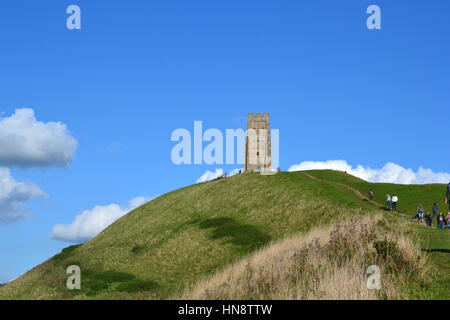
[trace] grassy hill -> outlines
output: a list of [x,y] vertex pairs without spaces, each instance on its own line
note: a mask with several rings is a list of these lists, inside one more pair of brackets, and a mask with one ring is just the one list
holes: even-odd
[[445,216],[448,211],[448,204],[445,204],[445,185],[437,184],[415,185],[403,185],[387,183],[370,183],[347,174],[338,171],[326,170],[312,170],[307,173],[318,179],[335,183],[341,183],[353,187],[367,198],[369,190],[373,191],[375,195],[375,201],[385,206],[386,204],[386,195],[388,192],[391,196],[395,194],[400,198],[397,206],[397,210],[408,214],[412,217],[417,213],[417,209],[419,204],[423,205],[425,211],[432,213],[432,209],[433,203],[437,203],[439,209]]
[[[406,299],[417,296],[427,287],[431,286],[431,282],[427,281],[428,269],[427,260],[422,254],[419,243],[411,238],[410,229],[408,223],[395,216],[385,216],[380,213],[341,222],[333,226],[318,228],[307,234],[301,234],[272,244],[250,255],[188,289],[183,297],[190,299],[345,299]],[[381,290],[368,290],[366,274],[368,267],[375,265],[380,269]]]
[[[0,299],[135,299],[174,298],[182,296],[190,289],[254,254],[288,240],[321,228],[326,228],[359,217],[377,217],[380,211],[376,206],[360,198],[348,185],[365,194],[370,186],[378,196],[385,192],[384,186],[368,183],[343,173],[328,171],[311,171],[307,174],[302,172],[282,173],[272,176],[262,176],[256,173],[239,175],[194,185],[165,194],[134,210],[117,221],[90,241],[82,245],[69,247],[9,284],[0,288]],[[413,209],[417,202],[435,201],[442,197],[443,185],[411,186],[390,185],[385,187],[398,188],[399,208],[407,210]],[[82,290],[66,290],[66,267],[73,264],[80,265],[82,272]],[[416,283],[412,282],[409,295],[413,297],[440,297],[446,288],[435,282],[430,282],[424,292],[432,292],[427,296],[420,296],[422,279]],[[432,252],[439,255],[432,267],[441,259],[448,262],[448,243],[438,239],[431,242],[444,247]],[[430,234],[423,226],[410,225],[417,231],[407,233],[411,243],[415,241],[413,235],[420,241]],[[386,225],[405,223],[405,218],[392,216]],[[377,260],[382,251],[375,250],[373,258]],[[387,235],[389,231],[381,231]]]

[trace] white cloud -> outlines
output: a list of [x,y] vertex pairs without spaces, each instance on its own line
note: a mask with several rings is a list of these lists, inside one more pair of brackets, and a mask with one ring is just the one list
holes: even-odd
[[208,170],[202,175],[197,179],[196,183],[199,183],[209,181],[217,178],[223,174],[223,169],[218,168],[215,172],[212,172]]
[[33,109],[24,108],[22,109],[16,109],[12,116],[4,118],[0,118],[0,165],[5,166],[10,166],[14,165],[22,167],[41,166],[39,167],[56,166],[66,167],[70,165],[77,147],[77,140],[70,135],[65,125],[59,122],[48,122],[46,123],[36,120]]
[[320,170],[329,169],[343,171],[362,179],[371,182],[379,182],[403,184],[416,184],[439,183],[448,183],[450,180],[450,174],[441,172],[436,173],[431,170],[421,167],[415,172],[411,169],[407,169],[397,164],[391,162],[387,163],[380,169],[374,169],[360,165],[353,167],[343,160],[331,160],[323,162],[317,161],[307,161],[291,166],[288,171]]
[[103,206],[98,205],[91,209],[86,210],[76,216],[74,221],[68,225],[58,224],[54,226],[52,233],[52,238],[65,241],[79,243],[88,241],[118,219],[132,210],[151,200],[150,198],[138,197],[131,200],[127,206],[122,206],[115,204],[111,204]]
[[[218,168],[215,172],[212,172],[208,170],[202,175],[197,179],[196,183],[199,183],[208,181],[213,180],[221,176],[224,172],[222,168]],[[228,177],[231,176],[235,175],[239,173],[239,170],[243,171],[243,168],[232,169],[227,175]]]
[[46,196],[44,192],[39,189],[39,187],[31,183],[17,182],[10,174],[10,170],[7,168],[0,168],[0,224],[5,223],[11,223],[21,219],[26,219],[28,216],[24,209],[24,203],[35,198]]

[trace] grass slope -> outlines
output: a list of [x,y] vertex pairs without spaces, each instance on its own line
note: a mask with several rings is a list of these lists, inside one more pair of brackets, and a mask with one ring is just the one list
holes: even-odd
[[[446,185],[440,184],[414,185],[402,185],[386,183],[370,183],[339,171],[327,170],[312,170],[307,173],[318,179],[332,183],[341,183],[356,189],[362,194],[367,197],[370,189],[374,191],[375,195],[375,201],[385,205],[385,195],[388,193],[392,195],[397,194],[399,198],[397,209],[411,218],[415,216],[419,204],[422,204],[425,210],[432,212],[432,206],[435,201],[445,217],[448,211],[448,204],[445,203],[445,197]],[[423,251],[427,252],[428,259],[432,262],[434,267],[433,278],[433,283],[428,290],[423,290],[414,294],[412,298],[427,299],[450,299],[450,233],[448,229],[439,231],[436,227],[436,220],[434,217],[432,223],[434,228],[430,229],[419,223],[413,223],[411,227],[413,232],[419,239]]]
[[[370,183],[339,171],[327,170],[312,170],[307,173],[319,179],[344,184],[353,187],[366,197],[368,197],[368,193],[371,188],[375,195],[375,201],[385,206],[386,204],[386,195],[388,192],[391,196],[395,194],[399,197],[399,201],[397,205],[397,210],[409,214],[412,218],[417,212],[418,205],[422,204],[425,210],[432,212],[433,203],[436,202],[440,210],[446,215],[449,210],[448,204],[445,204],[445,197],[446,185],[440,184],[412,185],[403,185],[387,183]],[[433,221],[435,226],[436,221]]]
[[[354,192],[333,182],[345,180],[347,184],[359,187],[365,195],[367,186],[365,182],[345,174],[337,175],[333,172],[317,172],[313,175],[323,175],[330,183],[315,180],[300,172],[286,173],[282,172],[274,176],[262,176],[256,173],[240,175],[194,185],[168,193],[134,210],[114,223],[89,242],[82,245],[69,247],[14,281],[0,288],[0,299],[70,299],[74,298],[113,299],[169,298],[178,296],[194,284],[238,261],[266,244],[351,218],[367,214],[374,209],[373,205],[360,199]],[[82,289],[71,291],[66,289],[65,283],[68,276],[65,272],[67,265],[78,264],[82,271]],[[416,202],[423,193],[417,193],[414,185],[411,192],[404,188],[405,194],[399,192],[400,208],[407,203],[407,196],[414,194]],[[431,186],[430,198],[439,197],[441,186]],[[373,189],[378,194],[383,189]]]
[[[362,214],[369,204],[361,204],[359,199],[351,192],[340,187],[318,183],[299,173],[283,173],[273,176],[262,176],[255,173],[236,176],[194,185],[168,193],[136,209],[117,221],[93,239],[83,245],[69,248],[11,283],[0,289],[0,298],[52,298],[166,298],[181,291],[188,285],[239,259],[248,253],[271,241],[342,219]],[[82,292],[65,289],[66,267],[72,264],[80,265],[82,272]],[[128,286],[130,281],[148,282],[147,290],[133,290],[129,292],[117,290],[118,286]],[[125,281],[118,273],[117,280],[103,281],[101,272],[127,273],[131,279]]]
[[[406,299],[413,294],[431,286],[427,276],[429,272],[428,264],[421,251],[419,243],[413,239],[408,222],[398,216],[386,215],[377,211],[376,213],[342,222],[332,226],[318,228],[307,234],[299,234],[291,238],[274,243],[248,256],[206,280],[202,281],[186,292],[183,298],[194,299],[332,299]],[[380,271],[381,288],[377,290],[367,290],[366,270],[373,265],[378,266]]]

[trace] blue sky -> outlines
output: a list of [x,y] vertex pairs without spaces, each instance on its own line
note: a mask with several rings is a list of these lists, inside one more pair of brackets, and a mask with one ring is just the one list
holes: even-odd
[[[231,0],[225,1],[27,1],[17,0],[2,3],[0,11],[0,115],[3,119],[13,117],[16,109],[31,108],[38,123],[59,122],[67,127],[60,147],[70,159],[70,165],[65,166],[54,157],[45,165],[36,161],[24,166],[18,156],[3,164],[14,181],[31,184],[47,195],[22,202],[27,218],[0,224],[0,282],[9,280],[25,272],[70,244],[50,237],[55,224],[71,224],[77,215],[96,206],[121,205],[117,213],[134,207],[128,202],[137,197],[150,198],[193,183],[207,170],[213,171],[220,167],[227,171],[241,166],[174,165],[169,156],[175,143],[170,141],[171,132],[179,127],[192,131],[194,120],[202,120],[204,128],[244,128],[248,112],[270,112],[271,127],[280,129],[280,168],[286,170],[304,161],[344,160],[352,166],[360,165],[380,169],[389,161],[416,172],[421,167],[444,173],[449,173],[450,27],[448,16],[450,4],[447,0],[387,1],[376,0],[316,1]],[[68,30],[66,9],[71,3],[81,7],[82,30]],[[366,8],[372,4],[380,5],[382,30],[368,30]],[[70,136],[77,141],[74,153],[66,150]]]

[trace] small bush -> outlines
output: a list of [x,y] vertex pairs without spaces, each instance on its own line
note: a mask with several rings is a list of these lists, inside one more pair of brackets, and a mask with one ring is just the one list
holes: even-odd
[[377,256],[378,260],[382,260],[381,263],[384,263],[386,267],[386,271],[394,273],[395,272],[408,271],[414,269],[414,265],[405,259],[401,251],[398,247],[397,243],[391,240],[383,239],[385,240],[375,241],[374,246],[377,252]]
[[399,253],[398,252],[397,244],[392,241],[385,239],[383,240],[374,242],[374,246],[377,252],[378,256],[382,258],[384,261],[388,261],[389,259],[393,257],[397,257]]

